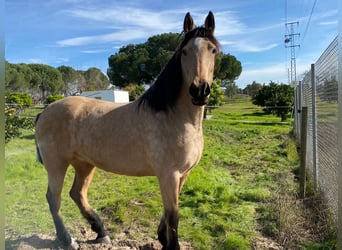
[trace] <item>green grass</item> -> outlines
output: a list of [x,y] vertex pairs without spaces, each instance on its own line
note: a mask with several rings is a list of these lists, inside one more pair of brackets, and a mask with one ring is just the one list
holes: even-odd
[[[299,162],[295,145],[289,136],[290,125],[279,122],[281,118],[263,114],[261,109],[246,102],[234,102],[213,111],[211,119],[204,121],[205,147],[202,158],[198,166],[192,170],[180,196],[180,215],[179,234],[180,240],[189,241],[197,249],[250,249],[252,241],[263,233],[275,237],[279,231],[279,224],[275,219],[277,211],[272,204],[278,197],[279,189],[286,185],[287,192],[296,194],[297,186],[294,180],[293,171],[298,168]],[[5,187],[6,228],[19,234],[36,233],[50,233],[55,231],[45,198],[45,193],[47,186],[47,179],[44,167],[37,162],[32,131],[25,131],[23,138],[13,139],[6,147]],[[89,191],[89,201],[104,220],[112,237],[128,228],[140,228],[133,237],[142,238],[147,235],[155,237],[162,206],[157,180],[152,177],[128,177],[111,174],[98,170]],[[71,232],[78,228],[70,225],[87,226],[68,194],[73,178],[72,167],[67,174],[62,199],[62,211],[65,222]]]

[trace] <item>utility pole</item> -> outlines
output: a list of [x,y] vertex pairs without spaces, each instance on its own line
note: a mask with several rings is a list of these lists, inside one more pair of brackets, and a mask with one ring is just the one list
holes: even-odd
[[290,79],[290,83],[288,84],[292,84],[294,87],[296,84],[296,59],[295,48],[301,46],[298,44],[296,44],[295,39],[296,36],[300,37],[300,33],[295,33],[294,30],[294,26],[297,25],[297,27],[299,23],[298,21],[296,22],[289,22],[285,24],[286,28],[286,30],[288,34],[285,34],[285,41],[284,39],[285,44],[285,48],[291,48],[291,60]]

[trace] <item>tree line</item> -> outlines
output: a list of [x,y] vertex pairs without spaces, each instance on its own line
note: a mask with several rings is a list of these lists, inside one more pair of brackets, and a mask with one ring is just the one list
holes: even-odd
[[17,64],[13,64],[6,61],[5,64],[5,86],[7,91],[29,93],[34,101],[43,100],[48,96],[57,94],[66,96],[71,95],[84,91],[103,89],[109,87],[109,79],[102,73],[100,69],[93,67],[84,71],[80,70],[76,70],[69,66],[61,66],[56,68],[43,64],[27,64],[21,63]]

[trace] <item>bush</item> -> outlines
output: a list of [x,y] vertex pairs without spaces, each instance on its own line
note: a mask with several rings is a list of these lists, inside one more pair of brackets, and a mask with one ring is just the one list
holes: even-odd
[[65,98],[61,95],[57,94],[58,95],[51,95],[47,96],[47,97],[44,102],[44,104],[45,104],[47,105],[52,103],[56,101]]
[[20,128],[21,129],[33,129],[34,125],[34,121],[30,118],[24,117],[23,118],[19,117],[17,109],[6,104],[5,109],[5,143],[7,143],[13,138],[21,136]]
[[20,129],[31,129],[34,127],[34,123],[32,119],[25,117],[20,117],[20,115],[24,110],[26,108],[32,105],[32,99],[30,95],[26,93],[8,91],[5,95],[5,143],[8,143],[12,138],[19,137],[21,134]]
[[279,85],[271,81],[269,85],[264,85],[257,93],[252,99],[253,104],[263,107],[263,111],[267,113],[277,115],[275,116],[281,117],[281,121],[285,121],[287,115],[292,109],[294,98],[294,92],[293,88],[289,85],[281,84]]
[[24,93],[8,91],[5,95],[5,101],[6,105],[8,105],[14,108],[15,108],[16,112],[22,112],[23,110],[31,105],[32,105],[32,99],[30,95],[26,93]]
[[224,92],[221,88],[222,82],[220,79],[214,79],[211,86],[211,90],[210,97],[209,101],[208,106],[222,106],[223,104],[224,96]]
[[145,86],[134,84],[130,84],[125,87],[125,90],[129,92],[129,101],[133,101],[138,99],[146,90],[144,87]]

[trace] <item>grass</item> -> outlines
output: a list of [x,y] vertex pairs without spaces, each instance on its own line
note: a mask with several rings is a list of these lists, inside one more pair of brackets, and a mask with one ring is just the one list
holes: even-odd
[[[229,104],[213,111],[211,119],[204,121],[205,147],[202,158],[198,166],[192,170],[180,196],[180,214],[179,239],[190,242],[197,249],[250,249],[253,241],[261,235],[280,241],[280,236],[288,231],[289,225],[282,223],[282,217],[293,208],[292,214],[298,214],[299,207],[293,207],[293,203],[279,202],[285,197],[296,199],[297,185],[294,174],[299,165],[299,161],[295,144],[289,135],[291,128],[288,123],[280,123],[280,118],[262,113],[261,109],[246,101]],[[25,131],[22,138],[15,139],[6,145],[5,188],[6,232],[12,231],[17,234],[38,233],[53,233],[54,228],[45,199],[47,183],[45,169],[37,162],[32,131]],[[112,236],[129,228],[139,228],[132,237],[143,238],[147,235],[155,236],[162,208],[157,180],[152,177],[129,177],[114,175],[98,170],[89,191],[89,201],[104,220],[107,228]],[[88,227],[68,195],[73,177],[73,171],[71,167],[67,174],[62,199],[62,211],[66,225],[73,233],[80,227]],[[296,246],[317,246],[334,245],[333,237],[308,238],[304,237],[290,241],[285,239],[287,245]]]

